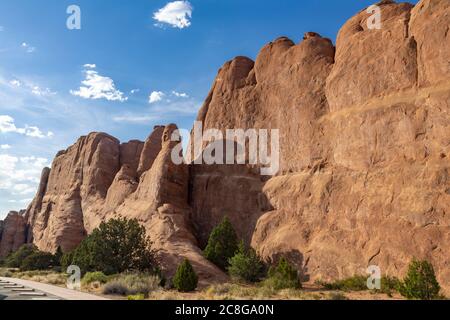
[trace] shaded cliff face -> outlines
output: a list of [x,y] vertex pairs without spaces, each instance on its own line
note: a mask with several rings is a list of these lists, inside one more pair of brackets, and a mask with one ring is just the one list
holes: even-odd
[[177,126],[157,126],[145,142],[133,141],[121,144],[117,139],[102,133],[92,133],[56,156],[51,169],[44,169],[38,193],[24,216],[13,215],[0,226],[2,252],[9,252],[22,243],[33,241],[41,250],[54,251],[59,246],[68,252],[103,221],[119,216],[138,219],[145,227],[166,269],[171,273],[182,258],[191,259],[202,280],[224,281],[225,275],[202,257],[201,250],[212,228],[225,216],[229,217],[239,234],[267,260],[275,260],[282,255],[287,256],[309,280],[330,280],[364,273],[368,265],[380,265],[383,275],[402,276],[413,257],[431,260],[443,287],[450,291],[450,217],[450,50],[449,44],[450,2],[446,0],[422,0],[415,6],[384,1],[380,3],[382,22],[381,30],[369,30],[366,23],[369,16],[364,10],[348,21],[339,32],[336,47],[330,41],[313,32],[307,33],[298,45],[283,36],[263,47],[255,61],[239,56],[222,67],[198,116],[205,129],[280,129],[280,171],[275,177],[262,177],[255,166],[237,165],[175,165],[169,157],[175,144],[169,138]]
[[8,216],[3,226],[2,253],[8,253],[26,242],[32,242],[41,250],[53,252],[60,246],[65,253],[73,249],[94,229],[103,221],[116,217],[136,218],[144,225],[165,270],[171,275],[182,259],[189,258],[204,281],[225,279],[225,275],[203,257],[191,230],[191,225],[189,219],[190,209],[187,203],[188,193],[188,166],[172,164],[171,153],[177,142],[169,139],[177,128],[174,124],[167,126],[157,126],[145,142],[135,140],[122,144],[116,139],[104,133],[92,133],[79,139],[75,144],[64,151],[59,152],[53,162],[52,169],[47,168],[43,170],[37,194],[27,210],[25,216],[14,215]]
[[253,244],[262,256],[270,260],[286,254],[304,272],[305,278],[329,280],[365,273],[367,265],[380,265],[383,274],[402,276],[412,257],[428,259],[433,263],[443,286],[448,290],[450,285],[450,252],[448,248],[450,237],[450,160],[450,50],[449,44],[450,2],[445,0],[422,0],[415,6],[384,1],[381,5],[382,25],[381,30],[368,30],[366,22],[369,15],[363,10],[346,23],[340,30],[335,49],[330,41],[310,32],[298,45],[285,38],[279,38],[262,49],[255,62],[239,57],[225,64],[219,73],[198,118],[205,128],[280,128],[281,172],[265,182],[248,168],[195,166],[191,175],[193,222],[199,238],[203,244],[212,228],[224,215],[229,216],[241,235]]
[[26,239],[26,221],[24,217],[24,212],[19,212],[11,211],[7,216],[4,221],[0,221],[0,257],[5,257],[12,252],[17,250],[25,243]]

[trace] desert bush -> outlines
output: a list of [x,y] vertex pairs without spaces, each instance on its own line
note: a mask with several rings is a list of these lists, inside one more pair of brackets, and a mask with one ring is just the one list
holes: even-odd
[[53,255],[53,254],[41,251],[33,245],[29,244],[25,244],[16,251],[12,253],[5,259],[4,264],[6,267],[13,268],[19,268],[23,271],[38,270],[43,270],[58,267],[60,264],[57,254]]
[[127,298],[127,300],[145,300],[145,296],[142,294],[138,294],[136,295],[129,295]]
[[58,246],[56,251],[54,255],[54,262],[55,266],[61,266],[61,260],[64,254],[60,246]]
[[103,286],[102,291],[105,294],[125,296],[143,294],[146,298],[150,292],[157,290],[159,287],[160,279],[158,276],[147,274],[121,274],[109,281]]
[[392,296],[394,292],[398,292],[400,288],[401,282],[398,278],[389,276],[383,276],[381,279],[381,289],[379,290],[375,290],[375,291],[387,294],[390,298]]
[[20,270],[22,271],[39,270],[47,270],[55,266],[55,258],[53,254],[43,252],[39,251],[36,251],[26,257],[22,262],[20,266]]
[[8,269],[0,269],[0,277],[13,277],[13,272]]
[[228,266],[229,259],[233,257],[238,249],[238,239],[235,231],[231,223],[226,216],[221,223],[216,227],[214,228],[209,237],[208,243],[204,251],[205,257],[225,271]]
[[67,276],[66,274],[56,273],[36,274],[24,272],[24,273],[19,276],[21,279],[50,284],[54,285],[65,286],[67,281]]
[[343,293],[339,292],[331,292],[330,294],[329,292],[328,299],[331,300],[348,300],[348,299]]
[[70,252],[65,253],[61,256],[60,263],[61,267],[63,272],[65,272],[70,265],[72,265],[73,258],[74,254],[74,251],[70,251]]
[[102,293],[108,295],[116,295],[127,296],[129,291],[128,287],[123,281],[119,280],[112,280],[104,285],[102,289]]
[[264,265],[258,256],[253,248],[246,248],[242,241],[237,252],[233,257],[229,259],[229,264],[228,271],[231,277],[236,280],[240,281],[251,282],[256,282],[260,280],[264,275]]
[[22,246],[18,249],[18,250],[12,253],[7,256],[4,262],[4,265],[9,268],[20,268],[21,265],[24,259],[28,257],[30,255],[38,251],[38,250],[34,245],[26,244]]
[[355,291],[361,291],[368,290],[367,283],[367,277],[360,275],[356,276],[355,276],[335,281],[336,282],[316,282],[321,285],[326,289],[329,290]]
[[[153,253],[150,249],[150,243],[146,235],[144,227],[140,225],[136,219],[128,220],[123,218],[119,218],[104,222],[74,250],[70,264],[79,266],[83,273],[90,271],[101,271],[107,275],[121,273],[127,271],[151,271],[154,267]],[[64,265],[68,265],[68,261],[64,261]],[[70,256],[63,258],[69,260]]]
[[413,299],[430,300],[440,298],[439,294],[440,290],[440,286],[436,278],[434,270],[432,264],[427,261],[414,260],[410,263],[406,277],[403,280],[399,287],[400,294],[408,299]]
[[299,289],[301,288],[301,284],[297,270],[292,266],[289,263],[285,258],[281,258],[276,266],[269,269],[268,276],[263,283],[264,286],[269,287],[275,290],[288,289],[288,288]]
[[176,289],[181,292],[188,292],[193,291],[196,289],[198,282],[198,277],[189,261],[186,258],[178,267],[175,275],[172,281],[173,284]]
[[88,285],[94,282],[97,282],[103,284],[107,282],[108,280],[108,276],[101,272],[88,272],[83,276],[82,283],[86,285]]

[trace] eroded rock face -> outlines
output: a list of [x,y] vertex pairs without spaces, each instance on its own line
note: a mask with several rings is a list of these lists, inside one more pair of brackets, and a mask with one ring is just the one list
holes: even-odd
[[368,265],[377,264],[385,275],[403,276],[410,261],[415,257],[433,262],[443,288],[450,290],[450,252],[448,248],[450,237],[449,199],[450,93],[448,33],[450,1],[420,1],[416,6],[385,1],[380,4],[382,19],[382,30],[368,30],[366,22],[369,15],[363,10],[345,24],[339,34],[335,51],[331,42],[314,33],[307,33],[301,43],[296,45],[287,38],[279,38],[262,49],[254,65],[250,60],[239,57],[221,69],[198,118],[206,128],[276,128],[280,130],[281,172],[267,181],[258,178],[250,168],[194,166],[191,177],[193,220],[199,239],[204,241],[211,228],[227,214],[243,238],[251,238],[252,245],[268,260],[275,260],[282,255],[288,256],[309,280],[330,280],[364,273]]
[[166,270],[171,274],[183,257],[190,259],[202,280],[225,281],[225,275],[202,257],[201,251],[212,228],[228,215],[240,237],[252,244],[265,259],[270,261],[286,255],[309,280],[330,280],[364,273],[368,265],[379,265],[384,275],[403,276],[411,259],[415,257],[432,261],[444,290],[450,290],[450,160],[450,53],[449,40],[450,2],[446,0],[422,0],[416,5],[381,1],[382,29],[367,28],[368,13],[361,11],[341,28],[336,44],[314,32],[308,32],[298,44],[283,36],[263,47],[255,61],[239,56],[221,67],[210,92],[198,115],[204,129],[280,129],[280,171],[272,177],[261,177],[258,166],[236,165],[175,165],[169,157],[176,143],[168,139],[177,127],[173,125],[156,127],[146,142],[132,141],[122,144],[113,137],[100,133],[92,133],[57,155],[51,170],[44,170],[38,192],[24,218],[13,214],[3,225],[1,248],[5,252],[28,240],[44,250],[53,251],[60,245],[66,251],[75,247],[83,238],[103,221],[119,216],[138,219],[145,227]]
[[37,194],[24,215],[10,214],[2,226],[2,251],[5,255],[26,242],[34,243],[41,250],[53,252],[60,246],[64,252],[72,250],[94,229],[102,222],[118,216],[138,219],[145,227],[165,271],[170,275],[174,273],[178,264],[185,258],[189,258],[204,281],[223,280],[227,277],[203,257],[193,233],[189,218],[191,212],[188,202],[189,171],[187,165],[175,165],[171,160],[171,151],[179,143],[170,140],[172,133],[178,128],[174,125],[156,127],[145,143],[135,140],[122,144],[116,139],[104,133],[92,133],[79,139],[75,144],[64,151],[59,152],[53,162],[51,171],[48,167],[43,170]]
[[139,185],[134,194],[127,198],[123,204],[114,211],[113,215],[120,215],[132,218],[136,218],[144,225],[162,264],[168,275],[174,274],[179,263],[185,258],[189,259],[200,276],[201,283],[216,281],[223,281],[227,278],[219,269],[204,258],[194,235],[190,220],[191,210],[188,204],[189,176],[189,170],[187,165],[175,165],[171,159],[172,150],[179,143],[171,140],[172,133],[178,128],[174,125],[167,125],[161,135],[160,150],[150,169],[142,174]]
[[2,221],[0,228],[0,257],[5,257],[12,252],[17,250],[25,243],[26,239],[26,222],[24,216],[23,217],[24,212],[20,212],[11,211],[7,216],[4,221]]

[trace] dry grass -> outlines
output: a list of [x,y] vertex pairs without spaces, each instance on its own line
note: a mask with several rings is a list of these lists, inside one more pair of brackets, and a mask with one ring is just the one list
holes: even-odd
[[[275,290],[261,285],[247,285],[235,283],[216,284],[203,289],[188,293],[181,293],[175,290],[168,290],[158,287],[158,278],[144,280],[138,276],[129,274],[112,276],[109,282],[105,286],[97,281],[83,285],[82,290],[96,294],[102,294],[108,284],[115,287],[119,285],[123,288],[123,296],[108,295],[109,298],[116,299],[125,299],[130,295],[137,294],[128,298],[136,301],[142,298],[139,291],[144,291],[146,298],[152,300],[269,300],[374,300],[403,299],[400,295],[396,294],[389,296],[385,293],[366,290],[360,291],[346,290],[348,291],[326,289],[318,285],[305,286],[302,290],[294,289]],[[0,276],[13,277],[65,287],[67,275],[50,271],[36,271],[20,272],[17,270],[0,268]]]
[[27,280],[49,284],[59,286],[65,286],[67,279],[67,274],[58,273],[53,271],[19,271],[18,269],[14,269],[0,268],[0,276],[7,277],[17,278]]
[[340,300],[348,298],[341,293],[313,291],[293,289],[285,289],[277,291],[263,286],[251,285],[245,285],[233,283],[222,284],[212,285],[205,289],[190,293],[182,293],[172,290],[158,290],[149,295],[149,299],[154,300],[334,300],[338,299]]
[[152,292],[159,289],[160,278],[156,275],[138,274],[123,274],[112,277],[102,288],[102,293],[106,295],[132,296],[143,295],[146,297]]

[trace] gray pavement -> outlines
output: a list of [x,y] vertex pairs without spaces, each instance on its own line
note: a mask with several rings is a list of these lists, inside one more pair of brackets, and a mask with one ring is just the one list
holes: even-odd
[[5,278],[0,278],[0,300],[63,300],[56,296],[37,290],[20,285],[17,285],[14,281],[5,280]]
[[0,277],[0,300],[108,300],[106,298],[82,292],[68,289],[47,284],[21,279]]

